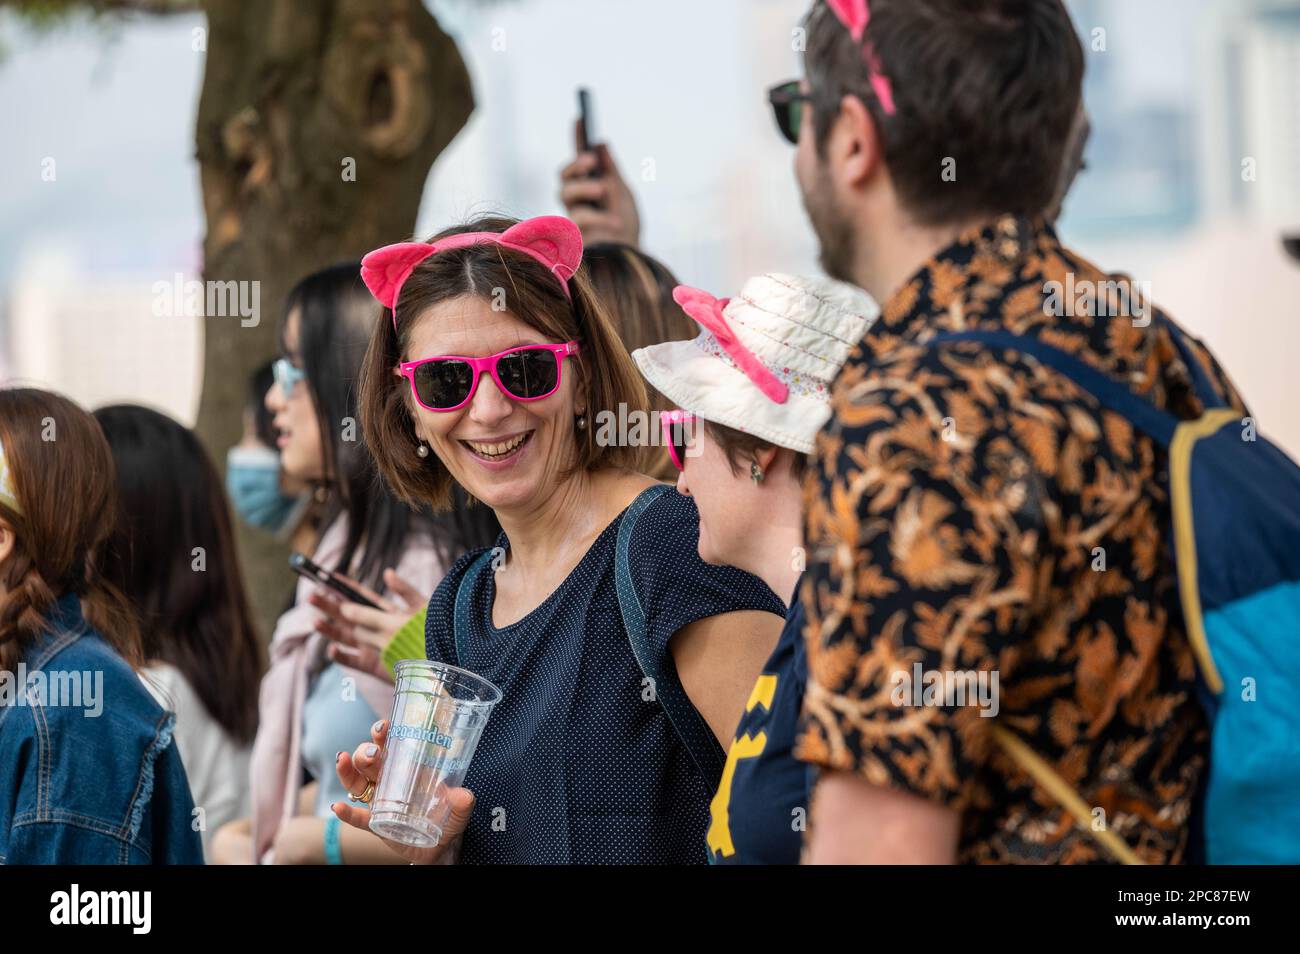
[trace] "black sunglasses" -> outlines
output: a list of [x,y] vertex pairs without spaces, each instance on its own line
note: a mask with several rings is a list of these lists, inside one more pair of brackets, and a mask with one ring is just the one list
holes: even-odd
[[812,100],[812,94],[799,90],[799,80],[793,80],[773,86],[768,92],[768,100],[773,109],[775,121],[781,134],[792,144],[797,144],[799,131],[802,122],[803,104]]

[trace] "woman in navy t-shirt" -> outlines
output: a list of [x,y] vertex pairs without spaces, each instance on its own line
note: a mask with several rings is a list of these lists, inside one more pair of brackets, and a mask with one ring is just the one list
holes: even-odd
[[654,345],[632,355],[651,384],[681,407],[666,424],[680,470],[677,490],[697,501],[700,523],[699,554],[707,563],[729,564],[753,573],[791,603],[779,642],[748,695],[712,805],[706,845],[714,863],[798,863],[808,809],[809,767],[793,758],[792,752],[807,673],[797,584],[804,564],[800,484],[815,437],[829,415],[829,385],[877,311],[871,300],[857,289],[831,280],[765,274],[748,281],[737,298],[720,301],[703,292],[679,286],[673,297],[704,329],[695,340]]
[[[495,512],[504,531],[497,547],[466,555],[453,567],[428,604],[426,655],[479,672],[503,690],[469,766],[465,788],[448,793],[452,814],[443,845],[420,851],[389,843],[413,862],[626,863],[703,862],[709,798],[722,775],[726,744],[751,684],[776,639],[785,606],[763,581],[733,568],[707,565],[696,554],[697,518],[693,502],[638,472],[658,448],[646,446],[645,387],[580,268],[582,243],[574,223],[555,215],[515,223],[497,218],[443,233],[429,243],[405,243],[374,251],[363,260],[362,279],[387,309],[371,343],[360,387],[362,430],[382,475],[397,494],[415,505],[445,507],[453,481]],[[370,798],[387,726],[381,718],[369,744],[338,758],[338,776],[354,799]],[[361,828],[369,818],[364,807],[334,804],[337,816]]]
[[[762,581],[733,567],[707,565],[697,556],[698,519],[694,503],[667,486],[655,485],[601,531],[576,566],[543,602],[518,620],[497,627],[491,613],[497,588],[489,551],[465,556],[454,566],[430,603],[426,632],[428,658],[451,662],[484,676],[503,691],[468,771],[465,786],[476,794],[477,806],[465,832],[459,860],[470,863],[685,863],[706,861],[701,841],[709,819],[709,803],[726,759],[723,747],[684,699],[668,641],[692,623],[748,606],[778,613],[784,608]],[[644,646],[661,670],[647,677],[632,650],[617,596],[619,536],[624,536],[627,568],[645,613]],[[743,683],[736,686],[733,724],[745,691]],[[767,615],[759,621],[772,633],[777,616]],[[455,603],[462,605],[461,631],[457,633]],[[683,745],[679,732],[694,732]],[[509,540],[501,540],[508,563]]]

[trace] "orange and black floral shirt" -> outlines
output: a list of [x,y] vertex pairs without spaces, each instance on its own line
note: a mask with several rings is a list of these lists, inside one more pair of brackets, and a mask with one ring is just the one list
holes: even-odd
[[[1104,824],[1147,863],[1178,862],[1186,851],[1192,800],[1206,763],[1209,730],[1196,698],[1196,667],[1180,621],[1169,539],[1164,450],[1063,376],[1024,354],[973,342],[925,345],[937,333],[994,329],[1037,337],[1098,368],[1182,418],[1200,414],[1187,370],[1166,330],[1101,284],[1114,279],[1063,247],[1046,224],[1006,216],[964,236],[932,260],[891,298],[834,384],[832,419],[819,437],[804,489],[809,564],[803,589],[809,673],[796,755],[806,761],[925,797],[960,813],[959,862],[1086,862],[1113,861],[1112,855],[995,742],[994,724],[1020,738],[1081,796],[1098,828]],[[1189,338],[1198,359],[1234,407],[1246,414],[1238,396],[1203,346]]]

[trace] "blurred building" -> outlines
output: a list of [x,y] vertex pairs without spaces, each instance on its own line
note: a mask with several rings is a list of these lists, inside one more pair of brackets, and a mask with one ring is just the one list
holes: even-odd
[[0,113],[5,119],[5,148],[0,151],[0,353],[0,380],[33,384],[65,392],[89,409],[114,400],[146,403],[192,424],[201,380],[201,328],[195,319],[154,317],[152,285],[198,271],[203,218],[194,155],[195,110],[205,59],[193,49],[190,32],[204,20],[197,12],[164,17],[73,19],[66,27],[47,32],[25,30],[9,10],[0,10],[6,50],[0,65]]
[[1205,24],[1199,39],[1204,63],[1198,99],[1201,104],[1201,154],[1206,157],[1201,187],[1208,217],[1241,216],[1290,229],[1300,229],[1300,4],[1292,0],[1256,0],[1223,7]]
[[1300,419],[1293,413],[1300,391],[1294,366],[1300,347],[1300,267],[1282,248],[1283,235],[1300,230],[1300,2],[1296,0],[1142,0],[1067,0],[1087,52],[1085,96],[1093,127],[1084,170],[1066,203],[1060,230],[1065,240],[1102,266],[1150,283],[1155,300],[1216,353],[1248,403],[1262,431],[1300,459]]
[[190,427],[196,419],[202,374],[202,320],[179,315],[155,316],[154,282],[174,280],[155,271],[89,270],[56,253],[32,255],[20,268],[8,300],[8,381],[58,390],[90,410],[108,403],[142,403],[167,413]]

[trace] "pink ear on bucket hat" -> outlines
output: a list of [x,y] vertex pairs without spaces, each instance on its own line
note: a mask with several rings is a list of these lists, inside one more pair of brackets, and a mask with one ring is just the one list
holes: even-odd
[[558,280],[566,296],[572,298],[568,283],[581,264],[583,249],[581,233],[575,223],[563,216],[540,216],[520,222],[501,233],[474,232],[451,235],[432,243],[399,243],[376,249],[362,258],[361,278],[375,298],[393,312],[394,328],[396,324],[395,307],[404,283],[419,264],[437,252],[483,244],[496,244],[528,255],[546,267]]
[[674,287],[673,298],[686,313],[713,334],[721,346],[751,381],[771,400],[779,404],[785,402],[788,396],[788,387],[773,374],[736,336],[723,313],[729,299],[719,299],[705,291],[683,285]]
[[723,300],[692,287],[677,286],[673,299],[702,327],[694,339],[665,341],[634,350],[631,356],[649,385],[678,407],[700,419],[737,430],[801,453],[812,452],[817,434],[830,417],[832,383],[880,309],[862,289],[827,278],[769,273],[748,278],[736,296]]

